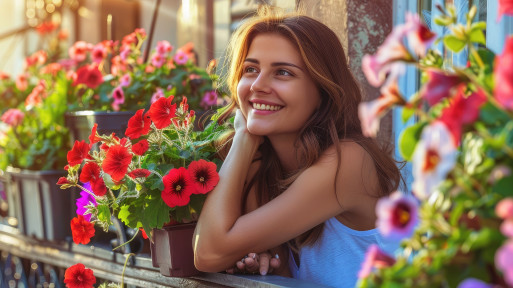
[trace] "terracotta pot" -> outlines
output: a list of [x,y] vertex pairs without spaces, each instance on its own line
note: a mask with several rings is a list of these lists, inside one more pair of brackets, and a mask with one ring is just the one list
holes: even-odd
[[153,229],[153,243],[151,243],[151,254],[153,267],[156,267],[160,268],[160,273],[165,276],[176,277],[187,277],[199,274],[200,272],[194,267],[194,257],[192,245],[192,239],[196,223],[189,223],[163,227],[162,229]]

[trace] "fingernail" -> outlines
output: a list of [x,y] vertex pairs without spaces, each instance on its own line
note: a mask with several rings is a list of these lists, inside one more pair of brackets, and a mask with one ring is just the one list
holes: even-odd
[[256,258],[256,254],[253,254],[252,257],[254,260]]
[[279,259],[279,255],[277,254],[276,253],[274,257],[277,259]]
[[266,270],[262,270],[261,273],[261,275],[265,276],[267,273],[267,271]]

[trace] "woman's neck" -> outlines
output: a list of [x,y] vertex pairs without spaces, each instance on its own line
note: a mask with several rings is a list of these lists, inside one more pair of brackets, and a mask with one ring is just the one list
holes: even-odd
[[273,135],[268,137],[275,152],[282,166],[286,172],[291,172],[296,171],[299,167],[299,162],[297,158],[297,150],[294,144],[298,135]]

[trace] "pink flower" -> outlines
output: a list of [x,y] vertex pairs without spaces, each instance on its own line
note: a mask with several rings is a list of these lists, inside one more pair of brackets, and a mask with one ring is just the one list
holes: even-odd
[[91,57],[94,63],[99,63],[103,61],[106,58],[107,54],[107,50],[105,46],[101,43],[96,45],[92,48]]
[[462,132],[462,126],[465,124],[470,124],[476,121],[479,116],[480,107],[487,101],[483,91],[481,90],[474,92],[469,96],[465,96],[464,93],[465,86],[461,86],[458,91],[458,94],[451,99],[449,107],[445,108],[442,112],[440,119],[449,129],[453,138],[454,142],[457,146],[459,145]]
[[183,65],[187,63],[188,59],[188,57],[186,53],[182,51],[177,51],[173,59],[174,59],[174,62],[178,65]]
[[131,82],[131,78],[130,74],[126,73],[128,74],[124,74],[121,78],[120,81],[120,85],[121,87],[125,87],[129,86]]
[[16,83],[15,83],[18,90],[23,91],[25,91],[28,87],[28,75],[24,74],[20,74],[16,79]]
[[377,245],[373,244],[369,246],[365,255],[365,258],[360,270],[358,273],[358,278],[363,278],[368,277],[374,268],[381,268],[388,267],[394,265],[396,260],[382,251],[380,249]]
[[118,86],[113,90],[112,95],[113,100],[114,98],[114,103],[119,104],[123,104],[125,101],[124,92],[121,86]]
[[495,258],[495,264],[498,269],[503,272],[505,282],[509,285],[513,285],[513,241],[509,240],[504,244],[496,251]]
[[430,106],[434,105],[444,98],[445,98],[451,95],[453,90],[463,81],[459,76],[447,74],[437,70],[433,69],[428,69],[427,71],[428,81],[423,87],[420,93],[422,97],[427,101]]
[[504,198],[497,204],[495,208],[495,212],[497,216],[503,219],[513,219],[513,198]]
[[513,15],[513,0],[499,0],[498,3],[499,3],[498,16],[498,20],[500,20],[503,14],[512,15]]
[[394,81],[388,85],[381,87],[381,95],[375,100],[360,103],[358,109],[358,113],[361,124],[362,134],[367,137],[376,137],[378,130],[379,130],[380,120],[395,104],[404,104],[405,102],[398,89],[397,82]]
[[1,117],[0,120],[9,125],[13,127],[15,127],[21,124],[23,120],[24,116],[24,114],[21,110],[13,108],[10,108],[12,109],[8,109]]
[[493,184],[500,180],[501,179],[510,175],[511,175],[511,170],[508,166],[504,165],[497,165],[490,173],[488,178],[488,182],[491,184]]
[[420,199],[425,199],[429,197],[440,183],[444,180],[447,174],[451,171],[455,164],[457,156],[457,150],[455,144],[452,139],[449,131],[445,124],[439,121],[436,121],[423,129],[420,141],[417,144],[413,156],[412,167],[414,180],[412,185],[414,194]]
[[104,82],[102,73],[99,70],[98,66],[94,64],[90,65],[87,65],[83,66],[78,69],[76,74],[76,78],[73,82],[73,85],[84,84],[90,88],[94,89]]
[[502,55],[496,57],[494,71],[494,81],[495,79],[494,95],[495,99],[507,110],[513,111],[513,36],[510,36],[506,41],[505,47]]
[[500,226],[500,230],[502,234],[508,237],[513,237],[513,219],[510,218],[502,222],[502,223]]
[[152,96],[150,101],[151,103],[152,104],[158,100],[159,99],[163,97],[165,97],[164,93],[162,88],[158,88],[157,86],[156,91]]
[[216,105],[217,101],[217,95],[216,90],[206,91],[202,99],[201,104],[202,106],[207,107],[211,106]]
[[73,46],[69,48],[68,52],[70,58],[77,62],[81,62],[85,60],[87,56],[87,52],[91,51],[93,47],[93,45],[84,41],[77,41]]
[[169,53],[173,50],[173,46],[167,41],[163,40],[165,41],[161,41],[157,42],[156,50],[158,54],[163,55],[167,53]]
[[151,61],[152,65],[158,68],[159,68],[165,63],[166,59],[163,55],[158,53],[154,53],[151,59]]
[[427,51],[435,40],[437,35],[428,29],[421,21],[418,14],[410,13],[406,13],[406,24],[404,24],[410,28],[407,34],[408,43],[410,47],[415,53],[417,55],[421,57],[425,56]]
[[381,198],[378,202],[376,207],[377,221],[376,225],[383,236],[390,238],[400,240],[411,236],[418,221],[418,205],[417,201],[413,196],[402,193],[400,191],[396,191],[388,197]]
[[408,33],[409,27],[404,24],[396,26],[392,32],[387,37],[382,45],[378,49],[374,55],[365,55],[362,59],[362,69],[369,83],[374,86],[377,87],[383,84],[388,76],[389,82],[395,80],[398,76],[402,74],[405,68],[404,63],[398,61],[408,61],[412,59],[412,56],[402,42],[404,37]]

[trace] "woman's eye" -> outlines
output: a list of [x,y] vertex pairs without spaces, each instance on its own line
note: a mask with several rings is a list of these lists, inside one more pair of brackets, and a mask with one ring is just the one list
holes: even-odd
[[277,71],[278,76],[279,75],[286,76],[292,76],[292,73],[288,72],[290,71],[280,69],[280,70]]
[[253,67],[246,67],[244,70],[245,73],[253,73],[257,72],[257,69]]

